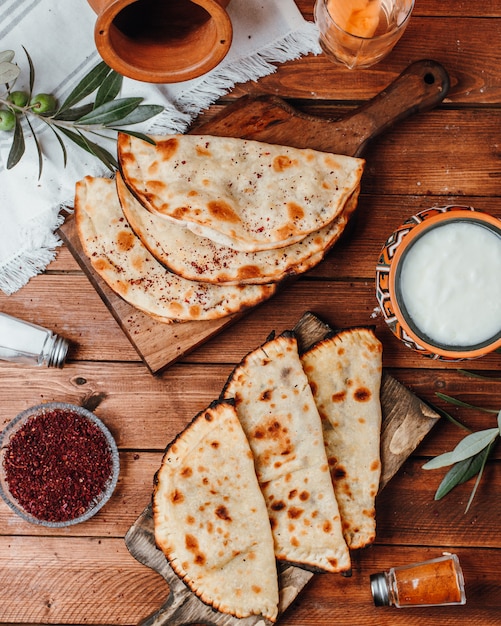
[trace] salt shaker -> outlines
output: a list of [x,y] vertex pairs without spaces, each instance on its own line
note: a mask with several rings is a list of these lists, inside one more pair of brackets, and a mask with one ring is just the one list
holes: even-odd
[[2,313],[0,313],[0,359],[13,362],[42,366],[61,368],[65,361],[69,345],[66,339],[45,328]]
[[381,572],[370,576],[372,595],[376,606],[394,606],[398,608],[417,606],[435,606],[462,605],[466,603],[464,580],[458,557],[454,554],[444,554],[443,556],[427,561],[399,567],[394,567],[385,572]]

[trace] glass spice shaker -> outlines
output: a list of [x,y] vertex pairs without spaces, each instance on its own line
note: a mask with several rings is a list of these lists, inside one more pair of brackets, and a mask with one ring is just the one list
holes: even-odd
[[0,312],[0,359],[13,362],[42,366],[62,368],[65,361],[69,345],[66,339],[45,328],[19,319]]
[[462,605],[466,603],[463,575],[457,554],[445,554],[441,557],[420,563],[398,567],[394,567],[385,572],[376,573],[370,576],[372,594],[375,606],[394,606],[398,608],[417,606],[435,606]]

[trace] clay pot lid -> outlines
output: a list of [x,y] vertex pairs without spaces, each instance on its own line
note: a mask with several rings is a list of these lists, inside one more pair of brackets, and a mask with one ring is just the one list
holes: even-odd
[[120,0],[109,3],[88,0],[98,14],[94,34],[97,49],[105,62],[122,75],[140,81],[154,83],[174,83],[194,79],[210,71],[224,59],[231,45],[233,32],[231,20],[225,9],[230,0],[181,0],[169,3],[158,3],[147,0]]

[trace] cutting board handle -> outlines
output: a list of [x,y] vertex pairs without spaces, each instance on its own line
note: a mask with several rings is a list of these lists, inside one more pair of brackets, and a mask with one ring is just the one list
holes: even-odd
[[421,60],[411,64],[383,91],[341,120],[334,120],[306,114],[295,109],[279,97],[268,95],[255,97],[244,96],[203,125],[192,129],[189,133],[206,133],[212,135],[231,136],[302,148],[308,148],[352,156],[360,156],[370,140],[395,123],[414,114],[428,110],[439,104],[448,92],[450,83],[448,74],[442,65],[432,60]]
[[450,85],[448,73],[442,65],[432,60],[421,60],[410,65],[384,90],[339,123],[339,129],[345,128],[350,131],[352,144],[348,143],[346,153],[355,156],[359,156],[369,141],[395,123],[404,119],[414,114],[429,110],[443,101],[448,92]]

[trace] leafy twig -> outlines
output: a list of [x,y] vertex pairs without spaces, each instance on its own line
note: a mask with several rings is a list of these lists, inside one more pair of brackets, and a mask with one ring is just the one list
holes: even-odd
[[[467,481],[477,474],[477,477],[465,511],[468,512],[481,480],[487,460],[496,440],[501,434],[501,411],[479,407],[463,402],[445,394],[437,393],[437,396],[446,401],[457,406],[474,409],[497,414],[497,423],[495,427],[468,434],[461,440],[453,450],[440,455],[432,459],[423,465],[423,469],[429,470],[448,466],[452,466],[444,477],[435,494],[435,500],[439,500],[449,493],[454,487]],[[461,427],[466,428],[447,413],[440,409],[440,413],[450,418],[452,422]]]
[[[39,163],[39,178],[42,174],[43,158],[41,146],[30,119],[36,119],[44,123],[53,131],[62,150],[64,166],[67,162],[67,153],[63,139],[68,139],[80,148],[95,156],[108,168],[113,171],[118,167],[115,157],[107,150],[86,135],[91,135],[113,141],[117,132],[133,135],[152,143],[152,139],[142,133],[129,131],[123,127],[144,122],[162,111],[164,107],[157,105],[142,105],[143,98],[118,98],[124,78],[105,64],[101,62],[88,72],[59,106],[54,96],[45,93],[33,95],[36,75],[34,65],[28,52],[24,48],[29,68],[29,92],[14,91],[14,86],[20,74],[20,69],[14,62],[14,51],[0,52],[0,84],[6,84],[6,92],[0,95],[0,130],[12,132],[12,142],[7,161],[7,169],[12,169],[22,159],[26,148],[22,120],[25,120],[35,142]],[[94,102],[81,103],[87,98],[96,91]]]
[[[472,430],[460,422],[443,409],[429,402],[428,404],[433,410],[439,414],[444,417],[456,426],[470,432]],[[442,393],[442,397],[445,398],[445,397]],[[439,395],[438,393],[435,395]]]
[[473,378],[489,381],[501,381],[501,377],[498,377],[488,376],[467,370],[462,369],[458,369],[457,371],[462,374],[468,377]]
[[473,405],[454,398],[445,394],[438,392],[435,394],[440,398],[450,403],[460,407],[476,409],[477,410],[489,413],[496,414],[499,412],[494,409],[489,409]]

